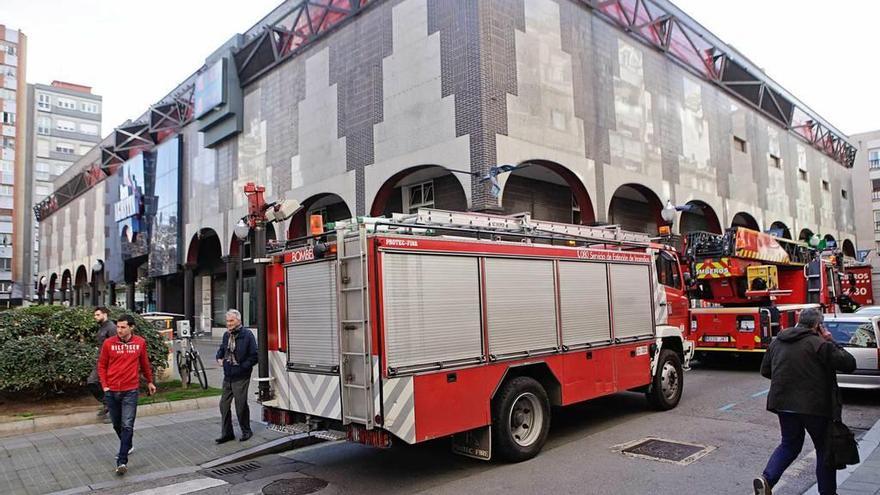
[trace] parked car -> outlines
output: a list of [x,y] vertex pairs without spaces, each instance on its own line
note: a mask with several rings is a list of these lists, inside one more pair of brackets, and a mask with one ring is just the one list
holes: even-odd
[[856,370],[850,374],[838,373],[838,382],[840,387],[845,388],[868,389],[880,389],[880,361],[878,361],[878,341],[880,341],[880,315],[865,315],[861,313],[854,314],[826,315],[824,324],[836,341],[855,357],[857,365]]
[[869,316],[880,315],[880,306],[876,305],[870,305],[866,306],[862,306],[853,313],[862,316]]

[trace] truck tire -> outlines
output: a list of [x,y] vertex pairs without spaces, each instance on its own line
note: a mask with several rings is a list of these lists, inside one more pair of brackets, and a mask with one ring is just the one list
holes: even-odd
[[546,392],[539,382],[529,377],[518,377],[505,381],[492,403],[492,448],[502,459],[511,462],[520,462],[536,456],[541,450],[546,440],[550,424],[550,404]]
[[677,406],[681,398],[683,387],[683,372],[680,358],[677,353],[669,349],[662,349],[658,357],[657,370],[653,378],[651,390],[645,394],[649,402],[653,407],[659,410],[668,410]]

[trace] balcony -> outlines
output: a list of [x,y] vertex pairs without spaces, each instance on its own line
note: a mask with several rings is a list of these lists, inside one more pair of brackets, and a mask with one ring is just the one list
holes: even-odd
[[872,170],[880,170],[880,158],[876,158],[878,159],[873,159],[869,160],[869,169]]
[[[51,112],[58,115],[73,117],[83,119],[100,123],[101,119],[101,115],[99,114],[85,112],[78,110],[65,108],[55,105],[51,107]],[[40,109],[40,111],[48,111],[46,110]]]
[[872,200],[875,201],[880,201],[880,191],[875,191],[877,190],[873,191],[872,192]]
[[66,131],[58,129],[52,129],[48,135],[55,137],[94,144],[98,143],[102,139],[98,136],[73,131]]

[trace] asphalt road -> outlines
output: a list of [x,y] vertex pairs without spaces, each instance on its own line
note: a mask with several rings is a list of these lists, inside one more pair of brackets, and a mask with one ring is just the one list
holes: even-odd
[[[424,493],[452,494],[473,493],[533,494],[544,493],[615,494],[750,494],[751,479],[760,472],[778,441],[777,417],[764,409],[769,382],[757,374],[758,362],[751,358],[721,363],[697,364],[686,374],[683,400],[675,410],[659,413],[649,409],[642,394],[623,393],[579,405],[554,410],[549,438],[543,452],[533,460],[517,464],[478,461],[453,455],[446,439],[409,447],[401,442],[384,451],[339,441],[257,459],[249,472],[224,476],[206,472],[149,483],[152,487],[184,482],[203,487],[199,494],[259,493],[262,486],[277,478],[292,479],[301,484],[327,485],[316,494],[366,493],[399,494]],[[651,437],[708,446],[712,451],[687,466],[624,456],[613,447]],[[844,420],[860,435],[880,419],[880,393],[845,393]],[[807,440],[802,454],[773,493],[778,494],[800,494],[815,483],[813,472],[815,459],[812,444]],[[225,484],[209,487],[216,478]],[[454,414],[454,405],[450,404],[450,414]],[[287,493],[306,493],[297,489]]]

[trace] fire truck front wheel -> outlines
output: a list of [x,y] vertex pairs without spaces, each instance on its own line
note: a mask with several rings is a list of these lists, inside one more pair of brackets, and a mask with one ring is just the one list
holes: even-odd
[[667,349],[662,349],[658,357],[657,370],[653,379],[651,390],[645,394],[652,406],[660,410],[668,410],[676,407],[680,400],[683,387],[683,372],[680,358],[673,350]]
[[529,377],[517,377],[508,380],[504,383],[495,398],[492,406],[493,428],[493,449],[505,460],[512,462],[524,461],[538,455],[546,440],[550,423],[550,404],[546,392],[539,382]]

